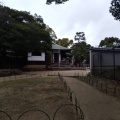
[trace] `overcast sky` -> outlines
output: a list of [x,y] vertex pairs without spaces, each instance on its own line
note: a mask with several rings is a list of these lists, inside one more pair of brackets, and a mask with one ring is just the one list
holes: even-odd
[[14,9],[25,11],[27,11],[33,14],[38,13],[36,14],[41,15],[45,23],[46,24],[50,26],[55,32],[58,38],[66,38],[73,39],[74,41],[74,37],[77,31],[78,32],[84,32],[86,37],[86,42],[92,45],[92,46],[96,46],[100,44],[98,43],[106,37],[116,37],[120,38],[120,22],[113,19],[115,18],[109,12],[109,8],[111,4],[111,0],[70,0],[64,4],[56,5],[53,3],[50,5],[46,5],[46,0],[2,0],[2,1],[4,5]]

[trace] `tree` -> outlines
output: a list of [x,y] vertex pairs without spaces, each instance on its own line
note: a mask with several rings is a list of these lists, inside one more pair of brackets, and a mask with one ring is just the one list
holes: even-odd
[[0,5],[0,37],[0,59],[1,57],[0,61],[6,62],[8,56],[11,56],[11,54],[17,57],[19,56],[24,57],[25,57],[27,61],[27,56],[28,52],[37,51],[45,51],[51,49],[51,43],[52,39],[49,32],[46,27],[46,25],[43,21],[42,17],[39,15],[35,14],[34,16],[32,15],[29,14],[31,13],[24,11],[18,11],[5,6]]
[[75,63],[79,63],[79,66],[85,59],[87,64],[88,62],[89,64],[89,50],[91,46],[92,45],[85,43],[87,42],[82,41],[84,42],[76,43],[72,46],[72,51],[73,49],[72,53],[73,57],[74,55]]
[[57,39],[57,37],[54,30],[47,25],[46,28],[46,29],[50,34],[50,35],[53,40]]
[[103,40],[101,40],[100,44],[99,42],[99,47],[112,47],[116,46],[117,47],[119,45],[120,41],[120,39],[115,37],[107,37]]
[[86,59],[86,54],[85,56],[86,52],[86,45],[87,45],[85,41],[85,36],[84,32],[76,32],[75,38],[73,38],[79,42],[77,43],[75,43],[72,48],[73,48],[73,54],[75,61],[75,63],[77,63],[81,64],[82,61]]
[[78,41],[79,44],[80,40],[83,41],[85,41],[85,36],[84,32],[76,32],[75,38],[74,39]]
[[63,39],[57,41],[60,41],[60,45],[66,47],[67,47],[73,44],[73,40],[69,40],[68,38],[61,38]]
[[63,39],[54,40],[55,43],[60,45],[64,47],[68,47],[72,45],[73,45],[73,40],[69,40],[68,38],[61,38]]
[[46,3],[47,4],[49,5],[53,2],[55,2],[55,4],[61,4],[70,0],[47,0]]
[[111,3],[110,9],[109,10],[110,12],[116,20],[120,20],[120,0],[112,0]]

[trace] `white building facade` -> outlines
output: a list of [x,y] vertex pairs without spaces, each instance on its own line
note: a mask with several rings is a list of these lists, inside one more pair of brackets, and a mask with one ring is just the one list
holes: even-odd
[[[70,56],[66,54],[70,53],[69,54],[71,53],[71,49],[70,49],[66,47],[61,46],[54,43],[52,43],[52,50],[51,48],[52,56],[51,63],[54,63],[59,64],[63,62],[63,60],[68,58]],[[45,64],[46,60],[46,53],[44,52],[39,52],[35,53],[31,52],[29,53],[28,54],[28,58],[27,59],[29,64]]]

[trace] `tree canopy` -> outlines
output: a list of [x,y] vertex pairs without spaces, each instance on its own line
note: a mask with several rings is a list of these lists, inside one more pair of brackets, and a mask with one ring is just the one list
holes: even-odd
[[69,40],[68,38],[61,38],[63,39],[54,40],[55,43],[60,45],[64,47],[68,47],[73,45],[73,40]]
[[86,43],[85,40],[85,33],[83,32],[76,32],[75,39],[76,41],[77,39],[78,43],[75,43],[72,47],[73,50],[72,53],[74,57],[75,61],[75,63],[77,63],[81,64],[84,60],[88,63],[89,63],[89,50],[91,46],[91,45]]
[[77,39],[78,43],[81,41],[85,41],[85,36],[84,32],[76,32],[75,39],[76,41]]
[[120,0],[112,0],[111,2],[110,11],[109,9],[110,12],[116,20],[120,20]]
[[[50,49],[51,48],[51,44],[52,38],[50,35],[50,31],[48,29],[41,16],[36,14],[34,15],[32,15],[28,12],[24,11],[20,11],[12,9],[11,9],[8,7],[0,5],[0,56],[4,62],[7,56],[12,53],[17,56],[27,56],[27,53],[33,51],[45,51]],[[50,27],[49,28],[50,30]]]
[[99,42],[99,47],[114,47],[117,46],[115,47],[119,46],[120,42],[120,39],[116,37],[107,37],[103,40],[101,40],[100,44]]
[[79,43],[75,43],[72,47],[72,51],[73,49],[72,53],[74,57],[75,61],[75,63],[79,63],[80,65],[85,59],[88,64],[89,62],[89,50],[91,46],[91,45],[86,43],[86,42],[83,41]]
[[[44,43],[44,41],[49,44],[51,43],[51,38],[49,33],[46,29],[46,26],[41,16],[39,16],[36,14],[33,16],[29,14],[31,13],[24,11],[19,11],[11,9],[7,7],[0,6],[0,13],[4,13],[5,14],[0,14],[0,31],[1,37],[0,39],[1,43],[0,45],[5,45],[6,42],[9,47],[10,47],[10,50],[16,51],[13,49],[20,49],[22,48],[24,51],[26,48],[26,52],[28,52],[35,49],[44,49],[44,47],[40,45]],[[20,45],[24,46],[24,50],[21,46],[20,48]]]
[[50,35],[53,40],[57,39],[57,37],[55,31],[47,25],[46,28],[46,29],[50,34]]
[[61,4],[70,0],[47,0],[46,3],[47,4],[49,5],[53,2],[55,2],[55,4]]

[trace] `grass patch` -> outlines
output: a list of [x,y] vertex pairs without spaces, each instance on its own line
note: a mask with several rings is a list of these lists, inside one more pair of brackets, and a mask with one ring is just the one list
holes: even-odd
[[[24,111],[36,109],[42,110],[49,114],[49,115],[52,119],[54,113],[58,107],[59,107],[64,104],[69,104],[71,103],[69,99],[66,91],[63,85],[59,79],[57,79],[59,78],[54,76],[50,76],[48,77],[44,77],[30,78],[17,80],[7,81],[0,82],[0,110],[2,110],[6,112],[10,115],[12,119],[17,120],[18,116],[20,116]],[[74,118],[74,116],[71,112],[73,112],[73,110],[71,109],[65,108],[67,109],[63,109],[63,112],[59,112],[58,115],[58,120],[65,119],[73,120]],[[24,117],[23,120],[27,120],[29,116],[30,120],[34,120],[36,116],[34,114],[28,113],[28,116]],[[39,119],[45,120],[41,113],[37,114],[41,117],[36,118]],[[0,119],[4,120],[7,119],[3,117],[0,112]],[[69,115],[65,112],[69,110],[70,114]]]
[[22,84],[20,85],[25,84],[33,84],[46,83],[50,83],[54,82],[59,78],[55,77],[45,77],[41,78],[31,78],[21,79],[17,80],[7,81],[0,82],[0,87],[4,86],[2,85],[7,86],[19,85]]

